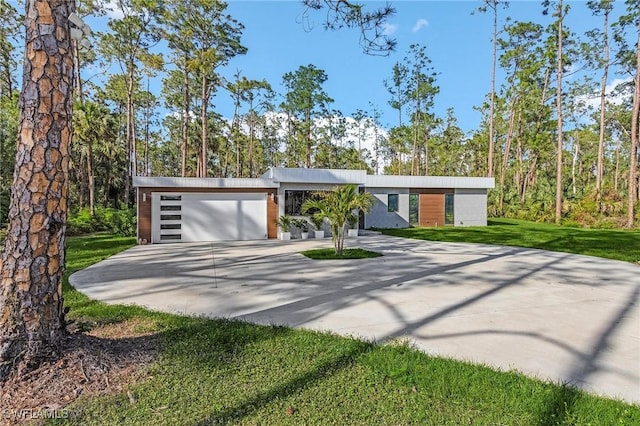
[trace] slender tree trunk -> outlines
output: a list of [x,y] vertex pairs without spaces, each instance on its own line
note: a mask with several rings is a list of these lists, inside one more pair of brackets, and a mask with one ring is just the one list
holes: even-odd
[[144,169],[142,175],[147,177],[149,174],[149,161],[150,127],[150,90],[149,75],[147,75],[147,100],[145,114],[145,133],[144,156]]
[[208,135],[207,118],[208,94],[208,90],[206,77],[203,74],[201,82],[201,95],[202,99],[201,114],[202,127],[201,132],[201,167],[199,176],[204,178],[207,177],[207,143]]
[[255,131],[254,129],[255,125],[254,120],[253,101],[254,100],[250,99],[249,118],[249,151],[248,155],[249,155],[248,161],[249,171],[249,177],[252,178],[254,177],[254,145]]
[[189,58],[185,58],[183,78],[183,110],[181,115],[182,121],[181,165],[181,176],[186,177],[186,169],[188,150],[188,143],[190,106],[189,85],[189,74],[186,68],[186,62]]
[[2,254],[0,312],[0,380],[6,380],[12,371],[23,372],[35,367],[43,360],[57,356],[60,352],[65,326],[63,308],[62,282],[65,260],[65,232],[67,213],[69,148],[72,112],[73,64],[68,17],[75,9],[75,3],[63,0],[38,1],[27,0],[25,17],[26,35],[23,86],[20,102],[21,108],[16,161],[9,216],[9,227]]
[[555,217],[555,223],[560,224],[562,213],[562,208],[563,196],[562,192],[563,140],[563,126],[562,103],[562,88],[563,66],[563,23],[564,13],[562,0],[559,0],[558,7],[559,14],[558,21],[557,65],[557,88],[556,97],[557,119],[557,149],[556,182]]
[[78,40],[72,40],[72,50],[74,65],[74,93],[77,98],[80,102],[81,105],[84,101],[84,98],[82,82],[80,72],[79,53]]
[[577,139],[577,129],[574,143],[574,150],[572,160],[572,193],[575,197],[577,190],[577,185],[576,180],[577,182],[576,173],[577,164],[579,153],[579,143]]
[[236,159],[236,177],[241,177],[240,156],[240,139],[239,135],[240,131],[239,119],[240,109],[240,97],[239,88],[235,89],[239,91],[235,95],[235,104],[233,122],[232,124],[233,128],[233,136],[235,149]]
[[619,188],[619,184],[620,162],[620,157],[621,141],[618,141],[618,143],[616,147],[615,157],[616,161],[615,165],[614,182],[614,190],[616,194],[618,194]]
[[[80,153],[80,158],[79,163],[77,169],[77,174],[76,178],[78,182],[78,204],[81,210],[86,206],[86,197],[88,182],[84,175],[86,171],[86,150]],[[72,137],[70,141],[70,146],[72,145],[73,139]]]
[[494,161],[495,139],[494,132],[495,134],[494,126],[495,120],[494,116],[495,102],[495,79],[496,73],[497,51],[497,22],[498,18],[497,11],[497,4],[493,4],[493,24],[492,65],[491,82],[490,105],[489,119],[488,164],[487,177],[494,177]]
[[127,157],[127,175],[125,180],[124,197],[124,202],[127,207],[129,207],[132,178],[135,174],[135,160],[134,153],[135,149],[133,121],[133,113],[134,109],[133,100],[134,83],[133,66],[132,61],[127,64],[127,97],[126,104],[126,133]]
[[95,213],[95,187],[93,166],[92,155],[92,145],[91,141],[87,141],[87,170],[89,202],[90,215],[93,216]]
[[504,213],[503,207],[504,205],[504,186],[510,151],[511,144],[512,142],[515,124],[515,110],[518,96],[514,95],[511,103],[508,132],[506,136],[505,149],[502,162],[500,178],[500,193],[499,208],[500,214]]
[[602,211],[602,183],[604,175],[604,156],[605,134],[606,93],[606,89],[608,77],[609,61],[608,23],[609,13],[609,9],[605,9],[604,15],[603,36],[604,36],[603,45],[604,50],[603,73],[601,82],[600,103],[599,141],[598,148],[596,178],[596,199],[599,211]]
[[637,164],[638,146],[640,135],[639,123],[640,115],[640,36],[636,45],[636,64],[635,87],[633,99],[633,106],[631,124],[631,143],[630,158],[629,181],[628,209],[627,226],[629,228],[634,227],[635,219],[635,205],[637,196],[638,180],[638,168]]
[[517,164],[518,164],[515,178],[515,182],[519,193],[522,192],[524,175],[523,158],[522,130],[522,112],[521,109],[518,113],[518,123],[517,127],[518,129],[516,141],[516,150]]
[[309,168],[311,167],[312,148],[311,131],[311,111],[307,109],[305,112],[305,121],[306,133],[305,137],[306,141],[306,167]]
[[535,174],[537,167],[537,157],[538,156],[534,155],[530,162],[529,169],[525,178],[521,195],[521,203],[525,205],[526,199],[527,191],[529,187],[533,185]]

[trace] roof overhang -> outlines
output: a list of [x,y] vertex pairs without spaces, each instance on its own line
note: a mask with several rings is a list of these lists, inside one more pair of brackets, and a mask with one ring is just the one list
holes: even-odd
[[381,175],[367,175],[365,183],[366,187],[395,188],[453,188],[476,189],[490,189],[495,187],[495,179],[484,177],[463,177],[441,176],[403,176]]
[[182,177],[133,177],[133,187],[160,187],[183,188],[274,188],[278,188],[280,184],[270,179],[258,178],[204,178]]
[[262,178],[271,179],[275,182],[288,183],[302,183],[333,184],[338,185],[345,184],[354,184],[363,185],[367,179],[366,170],[323,169],[301,168],[282,168],[274,167],[269,169],[266,173],[262,175]]

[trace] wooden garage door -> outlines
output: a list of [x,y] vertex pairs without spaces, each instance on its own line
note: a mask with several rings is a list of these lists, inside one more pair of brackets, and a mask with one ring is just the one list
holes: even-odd
[[445,226],[445,194],[419,194],[419,226],[428,227]]

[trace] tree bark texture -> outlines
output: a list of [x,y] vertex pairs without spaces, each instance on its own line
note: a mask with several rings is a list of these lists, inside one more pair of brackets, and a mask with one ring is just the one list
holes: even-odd
[[68,17],[75,8],[74,3],[66,0],[27,0],[26,5],[26,38],[23,85],[20,101],[20,119],[16,162],[9,215],[9,226],[1,261],[0,328],[0,379],[6,380],[12,371],[22,372],[36,366],[43,360],[59,354],[64,327],[62,284],[64,260],[65,227],[67,216],[69,144],[71,133],[73,65]]

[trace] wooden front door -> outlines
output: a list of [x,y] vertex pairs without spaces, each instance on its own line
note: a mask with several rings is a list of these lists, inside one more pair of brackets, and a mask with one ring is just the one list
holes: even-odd
[[425,193],[419,195],[419,226],[426,227],[430,227],[445,226],[445,194],[423,194]]

